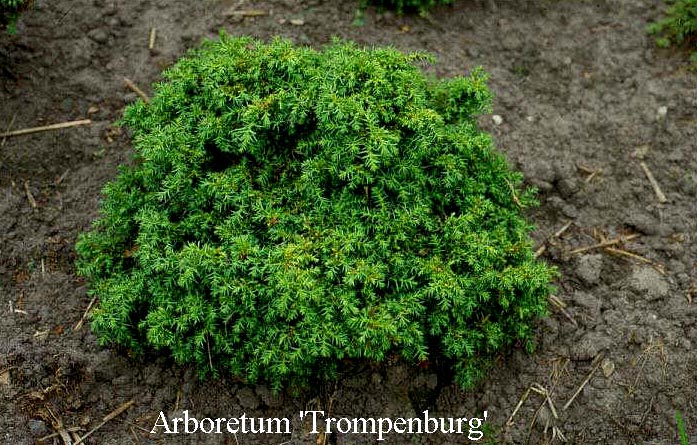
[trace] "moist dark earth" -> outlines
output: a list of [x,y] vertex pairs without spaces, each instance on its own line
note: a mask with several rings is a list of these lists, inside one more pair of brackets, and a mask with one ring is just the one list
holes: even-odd
[[[354,1],[307,0],[235,1],[38,0],[19,20],[15,35],[0,35],[0,132],[90,118],[91,124],[0,139],[0,444],[73,443],[97,427],[83,442],[90,444],[324,444],[376,443],[376,434],[314,434],[298,418],[299,411],[322,408],[339,417],[418,417],[426,409],[436,417],[488,417],[481,442],[496,443],[655,444],[679,444],[676,411],[681,412],[688,434],[697,435],[697,163],[697,78],[684,49],[658,49],[644,28],[663,15],[661,1],[463,0],[431,10],[427,17],[400,15],[371,8],[360,14]],[[92,299],[74,269],[74,241],[98,214],[101,188],[117,174],[117,165],[129,162],[131,150],[128,134],[114,125],[126,105],[138,97],[123,81],[127,77],[148,94],[162,71],[205,38],[215,38],[221,28],[233,35],[285,36],[297,43],[320,47],[337,35],[367,45],[392,45],[404,51],[429,51],[439,58],[431,70],[439,76],[461,75],[483,65],[495,95],[492,114],[479,117],[482,128],[492,133],[496,146],[539,192],[540,207],[527,211],[539,257],[560,270],[549,316],[537,323],[538,348],[532,355],[518,349],[503,352],[485,381],[478,388],[464,392],[435,370],[398,365],[364,366],[343,377],[336,386],[275,395],[265,386],[248,386],[226,377],[213,381],[199,381],[194,371],[160,356],[131,357],[124,351],[100,347],[87,322],[76,330]],[[293,434],[150,434],[160,412],[174,418],[185,410],[197,418],[241,417],[293,419]],[[386,443],[468,444],[467,431],[463,434],[389,434]],[[148,48],[151,29],[157,28],[153,49]],[[652,173],[659,191],[653,186],[646,172]]]

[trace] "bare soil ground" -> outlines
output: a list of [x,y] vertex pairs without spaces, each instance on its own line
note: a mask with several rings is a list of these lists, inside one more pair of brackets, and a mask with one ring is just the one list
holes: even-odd
[[[44,443],[68,443],[67,429],[80,427],[79,435],[99,425],[105,416],[132,399],[128,409],[102,426],[84,442],[89,444],[220,443],[259,444],[322,443],[298,423],[292,435],[149,435],[160,410],[172,415],[185,409],[197,417],[298,417],[298,412],[332,400],[332,414],[353,417],[411,417],[428,408],[433,415],[457,418],[489,412],[485,439],[495,443],[546,443],[563,437],[575,444],[679,444],[674,412],[682,411],[688,433],[697,434],[697,202],[697,78],[681,50],[657,50],[644,26],[661,15],[660,0],[462,0],[433,10],[428,18],[402,16],[370,9],[357,17],[355,2],[334,0],[196,1],[36,0],[34,9],[21,16],[16,35],[0,35],[0,131],[89,118],[91,125],[0,139],[0,443],[31,444],[44,436],[64,430]],[[549,317],[539,323],[539,349],[531,356],[517,349],[501,357],[495,370],[478,389],[464,393],[434,371],[395,366],[361,369],[316,400],[317,393],[273,396],[265,386],[246,386],[226,379],[201,383],[191,370],[163,358],[132,359],[122,352],[99,347],[88,326],[75,330],[90,302],[83,282],[74,275],[74,241],[97,214],[101,188],[130,157],[129,138],[113,124],[136,95],[123,84],[126,76],[147,92],[162,70],[205,37],[214,37],[222,27],[233,35],[286,36],[296,42],[320,47],[336,35],[370,45],[390,44],[404,50],[426,50],[438,55],[437,75],[448,76],[466,73],[480,64],[491,74],[495,116],[481,116],[481,125],[492,133],[498,147],[540,192],[541,206],[529,213],[543,258],[559,268],[558,292]],[[389,435],[389,443],[468,443],[465,435]],[[374,435],[334,434],[326,442],[338,444],[374,443]],[[642,166],[652,172],[666,199],[661,203]],[[230,10],[260,10],[266,15],[241,17]],[[147,48],[151,28],[158,29],[153,51]],[[609,241],[606,245],[578,252],[581,248]]]

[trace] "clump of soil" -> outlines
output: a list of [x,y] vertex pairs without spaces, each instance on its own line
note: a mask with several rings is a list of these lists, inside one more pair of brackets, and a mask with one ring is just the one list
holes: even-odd
[[[16,34],[0,36],[0,131],[89,118],[92,124],[0,139],[0,281],[2,290],[0,333],[0,430],[3,443],[30,444],[61,429],[84,434],[129,400],[134,403],[91,435],[86,443],[235,443],[235,437],[148,434],[161,410],[170,415],[186,410],[199,417],[298,417],[298,412],[322,405],[337,415],[352,417],[413,417],[426,409],[441,417],[487,415],[487,437],[502,443],[540,443],[562,433],[571,443],[678,443],[674,411],[681,411],[689,434],[697,431],[696,305],[697,161],[695,157],[697,90],[687,54],[676,49],[658,50],[644,27],[662,14],[655,4],[636,0],[564,3],[472,0],[434,8],[425,19],[369,9],[360,15],[354,3],[314,0],[167,2],[119,2],[107,0],[40,1],[19,19]],[[537,226],[535,236],[541,257],[562,271],[550,316],[538,325],[539,348],[532,356],[518,350],[500,357],[497,368],[477,390],[463,393],[435,368],[415,371],[398,365],[355,370],[335,387],[304,394],[273,395],[265,386],[246,386],[228,379],[201,383],[192,371],[155,356],[136,360],[121,352],[100,348],[87,326],[75,330],[91,300],[74,271],[74,241],[96,215],[101,187],[115,176],[117,165],[130,161],[130,140],[113,125],[126,105],[138,96],[124,84],[124,76],[147,93],[161,71],[205,37],[214,37],[222,27],[232,34],[263,38],[281,34],[300,44],[322,46],[335,35],[370,45],[393,45],[403,51],[426,50],[438,55],[437,75],[465,74],[480,64],[491,74],[495,115],[482,117],[480,124],[493,134],[498,147],[540,192],[541,207],[527,215]],[[293,436],[238,435],[239,443],[317,443],[317,437],[296,421]],[[465,439],[441,434],[400,437],[393,434],[387,440],[442,444]],[[373,435],[330,435],[328,443],[374,443]],[[641,163],[652,173],[666,200],[661,203]],[[148,49],[152,28],[156,29],[153,49]]]

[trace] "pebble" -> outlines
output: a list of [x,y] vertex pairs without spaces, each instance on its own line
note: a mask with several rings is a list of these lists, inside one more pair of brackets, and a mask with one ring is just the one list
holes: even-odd
[[494,115],[492,116],[492,120],[496,126],[501,125],[503,122],[503,118],[499,115]]
[[32,437],[38,438],[46,436],[49,432],[47,427],[44,421],[39,420],[35,419],[31,419],[28,423],[30,433]]
[[663,276],[653,268],[648,266],[641,266],[639,267],[635,267],[630,278],[629,283],[630,288],[636,292],[645,295],[651,301],[662,299],[667,296],[669,289],[668,284]]
[[668,110],[669,109],[665,106],[662,106],[657,109],[656,118],[657,120],[661,120],[665,118],[667,114]]
[[615,369],[615,366],[614,362],[607,358],[606,358],[601,362],[601,367],[603,374],[606,378],[608,378],[613,374]]
[[524,162],[523,168],[527,176],[547,183],[551,183],[555,181],[555,169],[551,163],[543,159],[532,159],[528,162]]
[[282,406],[284,402],[282,394],[274,394],[272,390],[267,387],[263,385],[259,385],[255,390],[256,394],[261,400],[265,405],[271,408],[278,408]]
[[626,216],[625,221],[626,224],[644,234],[649,235],[657,235],[660,231],[660,223],[654,218],[646,213],[632,212]]
[[259,399],[253,390],[247,387],[245,387],[240,389],[237,393],[237,397],[240,404],[243,408],[251,410],[258,408],[260,401]]
[[108,34],[102,29],[98,28],[93,30],[88,33],[88,37],[94,41],[98,43],[106,43],[108,39]]
[[574,345],[570,347],[570,352],[572,360],[586,361],[594,359],[601,351],[610,347],[611,345],[611,339],[604,335],[594,332],[588,332],[578,341]]
[[579,215],[579,213],[578,209],[574,206],[570,204],[563,205],[561,210],[564,215],[565,216],[572,219],[576,219]]
[[692,196],[697,195],[697,173],[689,172],[682,176],[678,182],[681,192],[687,195]]
[[576,291],[573,295],[572,299],[576,305],[589,310],[592,314],[596,314],[600,312],[602,304],[600,299],[593,295],[593,294],[581,291]]
[[582,255],[577,261],[576,274],[586,285],[595,285],[599,282],[603,264],[603,256],[599,254],[595,254],[591,255]]
[[580,185],[577,179],[572,177],[568,177],[557,182],[557,188],[561,197],[563,198],[569,198],[575,194],[580,190]]

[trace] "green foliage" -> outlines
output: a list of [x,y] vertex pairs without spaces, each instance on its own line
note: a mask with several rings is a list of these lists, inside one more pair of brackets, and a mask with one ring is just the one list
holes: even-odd
[[692,60],[697,64],[697,0],[666,0],[670,5],[666,12],[667,17],[648,26],[648,31],[652,34],[657,36],[656,42],[659,47],[667,47],[673,44],[679,45],[686,44],[694,49],[692,53]]
[[26,0],[0,0],[0,29],[7,28],[12,34],[14,31],[14,25],[20,12],[28,7],[30,1]]
[[398,10],[398,12],[414,12],[414,11],[423,13],[427,10],[437,5],[453,4],[454,0],[367,0],[371,3],[377,6]]
[[680,440],[680,445],[689,445],[689,439],[686,430],[684,422],[680,411],[676,410],[675,414],[675,418],[679,436]]
[[520,176],[510,171],[503,157],[493,150],[491,136],[478,131],[473,116],[489,108],[490,96],[483,71],[443,81],[426,78],[417,66],[431,59],[423,54],[405,55],[393,49],[361,49],[338,40],[320,52],[277,39],[270,43],[221,35],[220,42],[208,42],[166,72],[149,106],[141,101],[127,108],[123,121],[132,131],[137,159],[104,189],[102,216],[77,243],[78,268],[100,301],[92,322],[103,344],[121,344],[137,352],[152,348],[169,351],[178,362],[193,362],[204,375],[223,370],[251,382],[267,381],[277,388],[318,378],[335,378],[343,360],[381,361],[394,356],[411,363],[449,360],[462,386],[472,385],[492,353],[518,342],[532,347],[532,321],[544,313],[552,271],[535,260],[528,234],[531,227],[520,215],[520,205],[533,204],[531,193],[519,190]]

